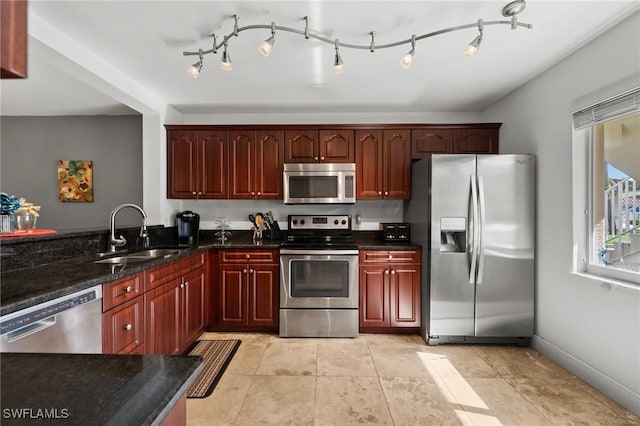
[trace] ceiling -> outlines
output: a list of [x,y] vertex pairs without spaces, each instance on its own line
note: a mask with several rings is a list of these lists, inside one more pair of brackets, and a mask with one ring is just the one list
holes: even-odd
[[[399,66],[400,57],[411,48],[409,44],[375,51],[340,48],[345,70],[341,75],[333,72],[334,46],[293,33],[277,32],[273,53],[267,59],[258,53],[257,45],[270,35],[268,30],[246,30],[229,39],[228,47],[233,61],[233,71],[220,70],[221,53],[206,56],[199,79],[190,78],[185,71],[198,57],[183,57],[182,51],[212,48],[210,33],[216,33],[220,39],[233,31],[233,14],[239,15],[239,27],[272,23],[304,30],[304,16],[310,16],[310,32],[346,43],[370,45],[370,31],[375,31],[375,44],[386,44],[449,27],[474,23],[481,17],[484,21],[505,20],[501,12],[507,1],[278,1],[29,1],[30,18],[35,15],[69,36],[74,42],[92,52],[136,84],[184,114],[323,112],[462,112],[481,111],[638,9],[639,1],[559,1],[529,0],[518,21],[533,24],[533,29],[520,28],[512,31],[508,25],[485,26],[483,42],[477,55],[471,58],[463,54],[464,47],[477,35],[477,29],[473,28],[428,38],[416,43],[414,64],[407,70]],[[109,91],[76,78],[45,55],[47,41],[30,39],[29,78],[25,80],[1,80],[1,115],[135,114],[135,106],[126,105],[110,96]]]

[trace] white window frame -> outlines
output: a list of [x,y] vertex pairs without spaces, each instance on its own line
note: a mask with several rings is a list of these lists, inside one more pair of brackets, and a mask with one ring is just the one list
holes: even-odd
[[[610,101],[630,93],[634,95],[637,101],[640,88],[635,88],[622,94],[595,104],[574,113],[574,128],[577,122],[579,127],[573,131],[573,211],[574,223],[573,228],[574,242],[573,249],[574,253],[573,272],[594,279],[609,283],[640,290],[640,274],[636,272],[602,266],[593,263],[592,254],[593,237],[592,233],[593,192],[593,128],[597,124],[615,119],[630,114],[624,113],[612,116],[598,116],[598,107]],[[594,119],[590,122],[585,119],[585,112],[589,113]],[[640,105],[636,104],[636,113],[640,111]]]

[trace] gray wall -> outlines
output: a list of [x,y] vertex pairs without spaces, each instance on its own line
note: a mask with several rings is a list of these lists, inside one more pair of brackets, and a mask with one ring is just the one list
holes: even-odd
[[[142,165],[142,116],[97,116],[13,117],[1,117],[0,138],[0,155],[1,159],[0,190],[42,206],[37,228],[58,229],[108,228],[109,213],[117,204],[130,203],[142,205],[143,198]],[[57,180],[57,160],[92,160],[94,175],[94,203],[65,203],[58,201]],[[118,225],[140,225],[140,215],[133,211],[123,211],[118,217]]]
[[640,15],[636,13],[597,38],[485,111],[485,120],[503,122],[500,133],[500,148],[502,153],[534,153],[537,157],[537,239],[535,347],[564,365],[573,372],[636,413],[640,415],[640,291],[616,285],[612,286],[572,272],[576,248],[573,243],[574,222],[583,217],[581,209],[572,210],[573,190],[582,199],[585,194],[572,179],[572,160],[577,153],[572,150],[572,113],[581,99],[632,77],[631,85],[640,83]]

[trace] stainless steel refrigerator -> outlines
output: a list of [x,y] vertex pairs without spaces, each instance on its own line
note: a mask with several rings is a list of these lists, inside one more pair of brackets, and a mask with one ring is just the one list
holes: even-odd
[[422,337],[430,344],[493,341],[497,342],[514,341],[524,344],[533,333],[534,299],[535,186],[535,157],[530,155],[434,155],[412,164],[412,197],[404,206],[405,221],[411,223],[411,238],[423,246],[422,278]]

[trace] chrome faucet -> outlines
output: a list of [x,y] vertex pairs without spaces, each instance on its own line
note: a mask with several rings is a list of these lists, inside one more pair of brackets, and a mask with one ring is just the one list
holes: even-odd
[[146,248],[148,248],[149,235],[148,235],[146,223],[147,214],[142,208],[134,204],[122,204],[113,209],[110,215],[110,232],[108,252],[111,253],[115,253],[118,247],[126,246],[127,240],[121,234],[119,238],[115,238],[115,220],[116,214],[125,208],[129,207],[138,210],[141,214],[143,218],[143,222],[140,231],[140,236],[143,240]]

